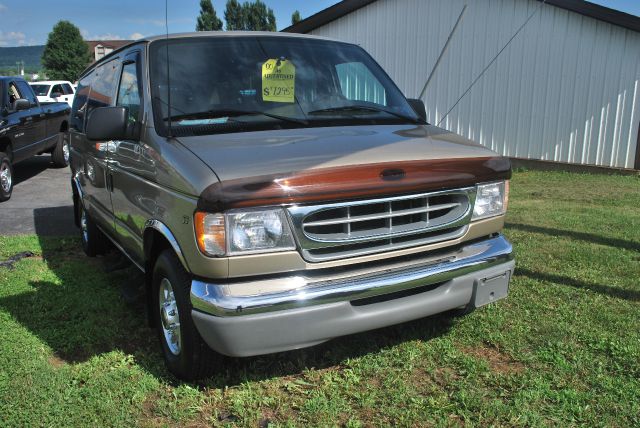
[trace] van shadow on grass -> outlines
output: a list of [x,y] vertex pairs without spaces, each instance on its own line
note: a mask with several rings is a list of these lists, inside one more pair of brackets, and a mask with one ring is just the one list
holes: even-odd
[[525,268],[517,267],[516,274],[525,276],[531,279],[569,286],[579,289],[585,289],[597,293],[621,299],[632,301],[640,301],[640,292],[634,290],[619,288],[611,286],[583,281],[578,279],[560,275],[538,271],[534,271]]
[[[136,364],[163,381],[174,385],[179,382],[165,370],[156,331],[148,326],[143,297],[134,303],[126,303],[121,296],[121,284],[127,281],[143,280],[142,274],[133,267],[110,273],[105,272],[104,257],[88,258],[83,254],[78,236],[54,237],[39,235],[43,260],[56,279],[30,282],[32,291],[0,299],[0,306],[51,348],[58,358],[68,363],[81,363],[95,356],[117,350],[133,356]],[[450,315],[445,314],[370,332],[344,337],[307,349],[249,358],[236,358],[220,357],[218,373],[201,384],[207,387],[220,387],[237,385],[244,382],[298,374],[309,368],[320,369],[338,365],[348,359],[365,355],[412,340],[428,340],[445,334],[454,322]]]
[[[582,289],[589,290],[596,293],[630,301],[640,301],[640,292],[630,289],[621,288],[605,284],[593,283],[557,273],[553,273],[545,272],[540,269],[532,270],[520,266],[516,266],[516,274],[525,276],[531,279],[545,281],[578,289]],[[530,233],[535,233],[545,235],[552,237],[563,237],[593,244],[607,246],[618,249],[640,252],[640,242],[597,235],[597,234],[518,223],[511,223],[509,222],[504,225],[508,229]]]
[[605,237],[590,233],[559,229],[526,224],[506,222],[505,226],[506,228],[531,233],[538,233],[553,236],[561,236],[576,240],[579,240],[596,244],[608,246],[616,248],[623,248],[628,250],[640,252],[640,242],[629,241],[621,239]]

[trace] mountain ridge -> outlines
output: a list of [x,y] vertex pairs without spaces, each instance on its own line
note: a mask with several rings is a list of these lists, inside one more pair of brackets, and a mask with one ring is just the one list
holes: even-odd
[[42,67],[41,60],[45,45],[35,45],[33,46],[5,47],[0,47],[0,67],[6,68],[7,67],[16,67],[16,63],[23,60],[25,69],[39,69]]

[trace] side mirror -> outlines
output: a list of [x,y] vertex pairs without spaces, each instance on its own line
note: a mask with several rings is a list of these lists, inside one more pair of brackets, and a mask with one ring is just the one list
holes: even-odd
[[12,109],[15,111],[27,110],[31,108],[31,104],[29,100],[25,99],[18,99],[13,102]]
[[407,99],[410,105],[419,117],[426,122],[427,120],[426,109],[424,103],[421,99]]
[[50,97],[53,98],[57,98],[63,95],[61,94],[63,93],[58,92],[54,92],[52,93],[51,93]]
[[114,107],[100,107],[93,110],[87,118],[86,135],[89,140],[124,140],[132,138],[127,134],[127,125],[128,109],[125,107],[118,106]]

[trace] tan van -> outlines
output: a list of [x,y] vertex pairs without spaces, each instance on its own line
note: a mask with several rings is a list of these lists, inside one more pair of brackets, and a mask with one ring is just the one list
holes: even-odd
[[181,34],[144,39],[113,52],[92,66],[81,76],[71,116],[70,133],[74,199],[84,250],[90,256],[102,253],[109,241],[145,273],[150,320],[156,326],[167,365],[178,376],[189,380],[207,375],[215,366],[215,352],[242,357],[307,347],[341,336],[454,310],[467,311],[505,297],[514,265],[511,245],[502,235],[511,172],[509,160],[459,136],[426,123],[424,103],[406,98],[377,63],[359,46],[317,37],[286,34],[221,32]]

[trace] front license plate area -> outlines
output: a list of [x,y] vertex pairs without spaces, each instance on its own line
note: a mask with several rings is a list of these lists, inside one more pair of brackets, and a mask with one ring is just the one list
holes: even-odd
[[475,307],[480,307],[506,297],[508,293],[508,289],[511,271],[506,271],[506,272],[486,278],[481,279],[476,282],[475,299],[474,303]]

